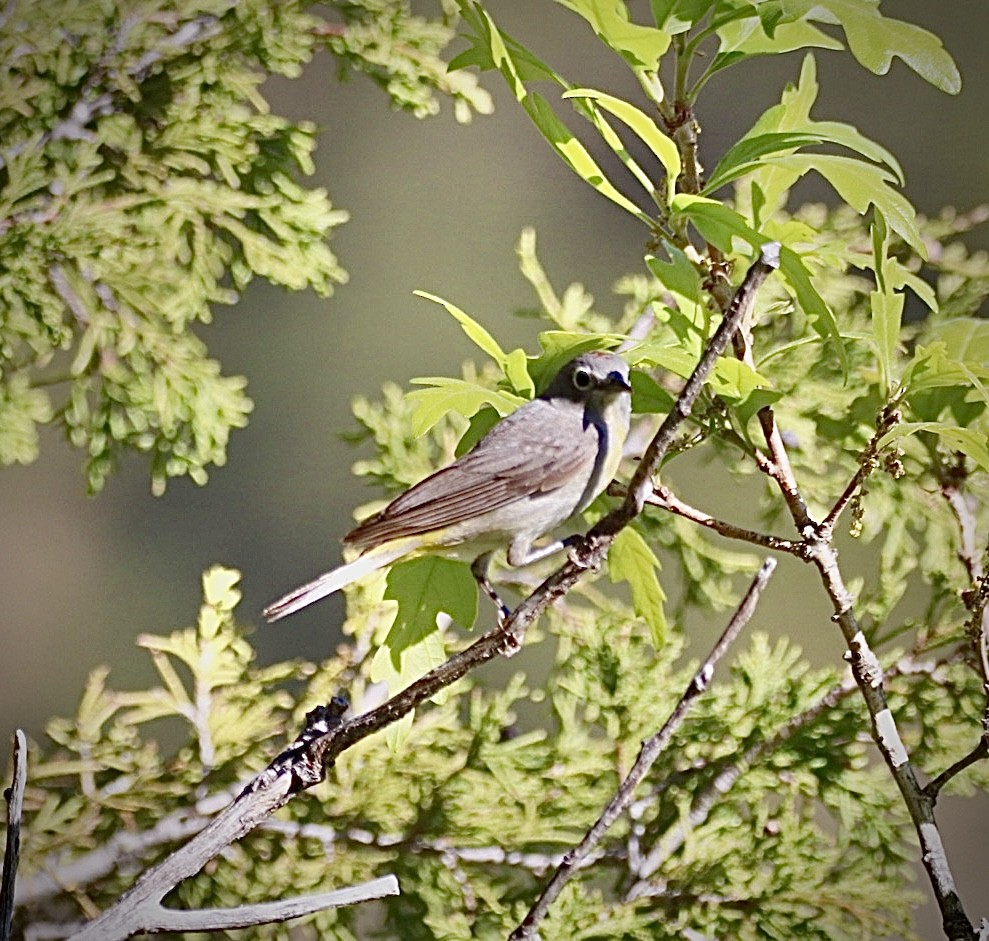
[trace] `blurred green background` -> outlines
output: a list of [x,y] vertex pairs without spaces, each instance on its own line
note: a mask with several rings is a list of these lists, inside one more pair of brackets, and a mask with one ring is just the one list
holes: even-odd
[[[317,181],[351,217],[332,243],[351,280],[327,300],[255,284],[239,306],[217,310],[214,324],[199,331],[227,373],[246,374],[255,407],[249,427],[233,434],[227,467],[215,469],[206,488],[175,480],[161,499],[150,496],[146,465],[130,459],[96,500],[85,497],[80,458],[55,432],[45,435],[37,464],[0,471],[0,641],[0,729],[6,742],[15,724],[37,737],[47,716],[73,713],[88,671],[102,662],[112,666],[111,684],[119,688],[153,681],[152,672],[133,640],[144,631],[163,633],[193,622],[200,597],[200,573],[217,561],[244,571],[242,618],[259,626],[253,637],[263,661],[299,656],[318,659],[336,644],[342,607],[336,597],[273,627],[261,626],[256,611],[273,597],[339,559],[338,537],[352,524],[351,508],[376,496],[349,473],[356,454],[338,435],[354,427],[348,405],[353,394],[375,396],[384,380],[403,384],[416,375],[455,375],[473,349],[441,308],[411,295],[419,287],[450,299],[485,324],[503,345],[533,348],[537,324],[512,314],[535,301],[516,268],[515,243],[523,226],[535,226],[541,259],[558,289],[578,279],[596,296],[599,310],[618,312],[622,301],[610,292],[616,277],[641,268],[645,230],[591,190],[558,162],[494,74],[482,80],[497,102],[495,114],[458,126],[445,102],[442,115],[425,121],[391,112],[383,94],[361,77],[340,85],[329,56],[321,56],[298,81],[272,81],[264,89],[274,111],[321,126]],[[963,210],[989,198],[989,91],[984,50],[989,28],[989,4],[967,0],[886,0],[883,13],[921,24],[941,37],[961,69],[964,90],[956,97],[944,96],[896,61],[887,77],[873,77],[843,53],[817,52],[821,89],[816,118],[848,121],[893,151],[906,169],[908,196],[923,213],[951,204]],[[548,1],[491,0],[487,5],[501,26],[575,81],[638,100],[634,80],[597,42],[583,21]],[[713,79],[700,100],[701,156],[708,168],[798,74],[801,53],[773,61],[756,61]],[[808,575],[784,563],[756,627],[786,629],[816,657],[839,658],[842,643]],[[974,914],[985,914],[989,892],[984,863],[966,855],[963,838],[989,840],[986,804],[959,803],[962,813],[945,821],[944,837]],[[716,475],[718,493],[689,490],[692,501],[740,519],[732,507],[748,501]],[[830,199],[829,191],[810,183],[797,192],[800,199]],[[968,240],[975,247],[989,246],[989,230]],[[929,914],[922,928],[937,938],[937,923]],[[643,19],[646,3],[631,4]],[[791,602],[801,597],[798,621]]]

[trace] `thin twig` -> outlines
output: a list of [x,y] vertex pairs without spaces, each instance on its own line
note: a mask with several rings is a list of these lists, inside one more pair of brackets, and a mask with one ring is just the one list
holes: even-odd
[[939,791],[948,780],[977,760],[989,757],[989,542],[980,553],[976,540],[976,515],[961,488],[966,476],[964,458],[959,455],[959,462],[954,469],[946,474],[942,484],[942,493],[958,521],[960,542],[959,555],[970,580],[970,587],[963,595],[969,614],[965,629],[982,684],[984,701],[981,723],[981,736],[979,742],[966,757],[957,762],[928,784],[925,791],[932,801],[936,800]]
[[879,465],[878,457],[879,451],[878,444],[882,437],[900,421],[902,416],[897,408],[887,405],[880,412],[875,431],[867,445],[858,458],[858,469],[844,490],[820,524],[822,532],[831,533],[840,515],[853,499],[867,479]]
[[183,808],[163,817],[150,829],[139,832],[124,830],[117,832],[102,845],[70,861],[54,860],[33,872],[23,874],[17,884],[14,902],[19,906],[36,906],[62,893],[66,885],[81,887],[90,886],[116,871],[133,868],[133,864],[146,859],[159,847],[189,839],[207,826],[214,815],[230,802],[241,788],[211,794],[199,800],[190,808]]
[[[972,644],[972,651],[980,673],[987,702],[986,716],[989,717],[989,644],[987,637],[989,633],[989,542],[980,553],[976,541],[976,518],[972,507],[961,490],[960,473],[942,484],[942,492],[958,522],[960,541],[959,556],[967,572],[971,586],[964,595],[969,612],[966,630]],[[983,718],[984,735],[989,737],[989,718]]]
[[[857,688],[849,672],[846,680],[833,687],[805,710],[787,720],[771,735],[754,743],[740,756],[726,763],[707,786],[701,789],[692,801],[685,820],[676,822],[670,831],[662,835],[653,848],[641,857],[638,867],[634,871],[638,881],[628,891],[627,898],[633,899],[650,893],[648,880],[686,840],[689,830],[702,826],[715,802],[726,794],[744,773],[766,755],[771,755],[798,731],[807,726]],[[644,805],[656,796],[652,795],[642,800]]]
[[738,289],[718,328],[706,347],[702,356],[644,454],[630,483],[624,504],[602,520],[592,531],[592,535],[613,534],[641,511],[653,489],[653,478],[673,441],[680,424],[689,416],[700,393],[718,358],[722,355],[741,325],[751,315],[758,290],[770,272],[778,267],[780,244],[773,242],[763,246],[759,259],[752,264]]
[[966,755],[954,763],[929,782],[924,789],[924,793],[933,805],[936,801],[942,788],[954,777],[965,770],[973,764],[989,757],[989,745],[984,738],[980,738],[975,747]]
[[[835,707],[839,702],[858,689],[850,669],[845,678],[799,714],[790,717],[769,736],[754,743],[739,757],[723,762],[714,779],[694,797],[685,821],[675,823],[670,831],[663,834],[652,849],[640,856],[635,866],[630,868],[638,879],[625,894],[628,899],[655,894],[655,888],[646,881],[687,840],[688,828],[695,829],[704,823],[716,800],[728,793],[745,771],[767,755],[772,755],[795,734]],[[944,661],[918,661],[908,654],[899,658],[886,669],[886,677],[924,673],[932,673],[941,667]],[[637,819],[664,789],[664,782],[660,782],[654,792],[637,801],[630,809],[630,816]]]
[[766,533],[750,530],[713,517],[703,511],[688,504],[678,498],[667,486],[660,484],[654,487],[653,495],[647,500],[647,504],[664,509],[729,538],[749,542],[771,550],[785,552],[805,559],[807,550],[805,542],[792,540]]
[[661,729],[642,744],[637,759],[605,809],[577,846],[567,854],[521,923],[510,936],[509,941],[521,941],[535,938],[537,926],[559,894],[613,823],[633,802],[636,789],[679,728],[694,701],[708,688],[716,665],[753,614],[763,591],[776,566],[775,559],[767,557],[724,631],[694,676]]
[[14,892],[19,856],[21,823],[27,776],[27,747],[25,735],[22,730],[18,729],[14,731],[13,748],[13,779],[10,787],[4,793],[7,806],[7,830],[0,887],[0,941],[10,941],[14,908]]

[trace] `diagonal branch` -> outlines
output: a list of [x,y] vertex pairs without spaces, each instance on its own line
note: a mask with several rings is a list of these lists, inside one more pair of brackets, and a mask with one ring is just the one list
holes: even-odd
[[775,559],[767,557],[722,634],[694,676],[663,726],[642,744],[637,759],[612,799],[578,845],[566,854],[550,880],[521,923],[509,937],[509,941],[533,941],[538,925],[562,890],[588,857],[608,829],[633,802],[636,789],[682,724],[692,704],[709,686],[715,667],[753,614],[763,591],[776,566]]
[[74,941],[117,941],[145,931],[205,931],[261,924],[296,917],[328,908],[399,893],[396,877],[386,876],[361,885],[325,893],[230,909],[216,910],[180,911],[162,906],[164,896],[186,878],[198,872],[205,863],[264,821],[296,792],[319,782],[325,774],[323,766],[312,761],[311,745],[340,723],[348,702],[338,697],[326,706],[312,710],[306,717],[306,726],[294,742],[242,790],[236,799],[185,845],[147,872],[111,907],[73,936]]
[[[245,787],[233,802],[187,843],[144,874],[120,900],[75,936],[75,941],[117,941],[161,922],[163,910],[161,900],[174,886],[193,875],[224,848],[249,833],[296,794],[322,781],[327,767],[347,748],[394,722],[477,667],[498,656],[510,656],[520,649],[527,628],[553,601],[564,595],[587,571],[600,565],[614,536],[641,511],[653,489],[652,477],[658,470],[680,424],[689,415],[718,357],[724,352],[741,323],[751,315],[759,286],[778,265],[779,243],[767,243],[746,274],[718,328],[671,410],[655,435],[637,469],[623,503],[601,520],[573,550],[567,562],[532,592],[501,624],[376,708],[343,722],[347,701],[339,697],[307,716],[307,725],[296,741]],[[194,930],[186,924],[180,930]]]
[[[685,843],[690,829],[695,829],[705,822],[716,800],[728,793],[741,776],[766,756],[771,755],[794,735],[809,726],[858,689],[849,669],[845,677],[804,710],[786,720],[770,735],[755,742],[739,755],[725,762],[711,782],[694,797],[684,821],[676,821],[670,830],[659,837],[651,849],[639,858],[633,870],[637,880],[626,893],[627,898],[632,899],[654,893],[654,887],[647,880]],[[939,660],[919,662],[908,654],[893,662],[886,670],[887,678],[906,674],[933,673],[943,664]],[[655,793],[661,790],[662,782],[653,794],[647,795],[632,807],[633,817],[640,814],[655,798]]]

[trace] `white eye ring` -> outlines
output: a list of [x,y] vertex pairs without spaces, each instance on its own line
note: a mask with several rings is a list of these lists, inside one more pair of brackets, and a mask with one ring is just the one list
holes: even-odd
[[592,378],[589,372],[582,368],[578,368],[573,372],[572,380],[574,387],[580,391],[584,391],[590,388],[592,384]]

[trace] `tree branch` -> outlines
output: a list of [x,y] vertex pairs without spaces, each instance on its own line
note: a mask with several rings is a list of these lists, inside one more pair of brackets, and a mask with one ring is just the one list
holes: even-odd
[[880,411],[876,429],[866,447],[859,456],[858,461],[859,466],[849,483],[820,525],[822,532],[830,535],[840,515],[857,494],[865,481],[879,465],[878,455],[879,451],[878,444],[882,437],[901,420],[901,413],[894,407],[887,405]]
[[954,763],[929,782],[923,790],[924,795],[933,805],[936,801],[943,786],[954,777],[965,770],[973,764],[989,757],[989,746],[985,738],[981,738],[975,747],[966,755]]
[[[76,941],[115,941],[163,922],[170,913],[159,904],[164,895],[181,881],[195,874],[226,846],[243,837],[297,793],[322,781],[327,767],[347,748],[394,722],[477,667],[499,655],[510,656],[520,649],[527,627],[556,599],[563,596],[587,571],[600,565],[614,536],[640,512],[652,490],[652,480],[682,421],[689,415],[718,357],[725,351],[739,325],[751,314],[759,286],[778,265],[779,243],[768,243],[749,269],[730,306],[671,410],[657,431],[635,473],[624,502],[604,518],[574,548],[567,562],[548,578],[499,625],[376,708],[343,722],[347,702],[341,696],[307,715],[307,725],[296,741],[245,787],[233,802],[186,844],[143,875],[119,901],[75,936]],[[185,924],[180,930],[194,930]]]
[[577,846],[567,854],[521,923],[509,937],[509,941],[530,941],[535,938],[538,925],[562,890],[585,861],[604,834],[633,801],[636,789],[679,728],[694,701],[708,688],[716,665],[751,617],[764,589],[776,566],[776,561],[768,557],[761,567],[724,631],[694,676],[662,728],[642,744],[638,757],[616,793],[605,809]]
[[399,893],[395,876],[386,876],[364,884],[330,892],[225,910],[211,909],[184,912],[166,908],[161,903],[165,895],[185,879],[193,875],[224,848],[246,834],[289,800],[293,793],[322,781],[326,769],[312,760],[312,744],[341,722],[348,703],[337,697],[326,706],[316,708],[307,715],[305,727],[296,740],[242,790],[232,803],[186,844],[144,874],[114,905],[72,937],[76,941],[116,941],[143,931],[201,931],[250,926],[290,918],[328,908]]
[[14,893],[20,846],[20,834],[24,795],[27,776],[27,745],[23,731],[18,729],[14,731],[13,752],[13,779],[10,787],[4,791],[4,797],[7,804],[7,830],[0,887],[0,941],[10,941],[14,908]]
[[667,486],[660,484],[654,487],[653,493],[648,499],[646,503],[666,510],[716,532],[725,537],[752,543],[771,550],[786,552],[806,559],[806,545],[802,540],[796,541],[766,533],[750,530],[713,517],[701,510],[687,504],[678,498]]
[[190,838],[205,828],[215,814],[235,797],[236,789],[209,795],[197,801],[192,808],[183,808],[162,818],[151,829],[136,833],[124,830],[116,833],[102,845],[69,862],[59,861],[30,874],[22,875],[17,885],[15,901],[18,906],[36,905],[61,893],[66,885],[86,887],[117,870],[146,858],[156,847]]
[[[869,644],[854,614],[853,600],[844,582],[831,530],[811,517],[794,474],[771,405],[758,412],[770,457],[773,462],[771,477],[777,485],[795,526],[807,546],[805,558],[815,564],[833,608],[832,620],[839,626],[848,646],[847,658],[870,715],[873,737],[898,787],[920,840],[921,857],[941,912],[944,931],[948,939],[973,939],[974,930],[958,894],[933,812],[933,803],[920,786],[887,701],[881,664]],[[745,361],[751,361],[751,350],[736,339],[736,355]],[[832,513],[835,519],[843,503],[840,497]]]

